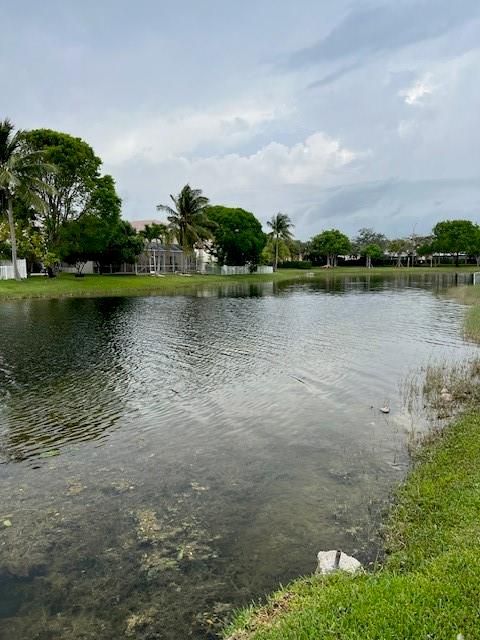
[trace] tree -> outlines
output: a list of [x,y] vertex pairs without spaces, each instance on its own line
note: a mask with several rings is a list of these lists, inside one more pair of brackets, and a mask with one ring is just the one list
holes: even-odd
[[130,263],[134,263],[138,255],[144,250],[144,240],[129,223],[119,218],[115,219],[101,218],[91,214],[86,214],[79,219],[70,221],[64,224],[60,231],[60,255],[61,259],[71,264],[76,263],[77,273],[81,274],[86,262],[92,260],[100,265]]
[[274,263],[276,256],[279,262],[283,262],[291,258],[291,251],[286,241],[280,238],[278,242],[270,235],[264,248],[262,252],[262,260],[268,263]]
[[129,222],[120,219],[115,226],[112,233],[107,247],[103,250],[99,260],[100,264],[120,264],[124,263],[131,264],[135,262],[137,257],[141,254],[144,248],[144,239],[135,230]]
[[366,267],[371,269],[372,265],[372,259],[378,259],[382,257],[383,251],[381,247],[377,243],[373,243],[363,247],[361,253],[366,259]]
[[[56,247],[61,227],[68,221],[77,219],[95,208],[108,192],[112,198],[111,187],[114,181],[109,177],[100,178],[101,161],[87,143],[80,139],[67,134],[47,129],[37,129],[25,133],[26,143],[32,151],[41,152],[46,161],[56,167],[56,171],[48,173],[45,180],[46,186],[37,189],[38,196],[44,203],[43,209],[38,215],[48,248],[52,250]],[[95,191],[100,191],[100,195],[95,196]]]
[[478,268],[480,265],[480,227],[477,225],[475,225],[475,230],[471,238],[469,245],[468,253],[475,257],[477,266]]
[[392,240],[388,242],[388,251],[391,253],[396,255],[396,260],[397,260],[396,264],[397,268],[402,266],[402,254],[407,252],[409,248],[410,244],[408,240],[401,238]]
[[46,172],[54,173],[54,168],[46,163],[42,154],[31,150],[25,142],[25,133],[19,130],[15,134],[13,124],[6,118],[0,125],[0,208],[6,208],[8,219],[10,235],[11,254],[14,271],[15,279],[20,280],[17,262],[17,243],[13,211],[15,199],[19,199],[41,211],[43,204],[38,202],[36,195],[39,190],[44,190],[53,193],[52,189],[44,182]]
[[454,254],[455,258],[455,265],[458,266],[460,252],[468,254],[471,252],[472,240],[475,237],[479,226],[468,220],[447,220],[437,223],[433,229],[433,237],[432,246],[434,251]]
[[361,228],[352,243],[352,251],[361,255],[365,255],[364,251],[367,246],[376,245],[383,251],[387,247],[388,241],[385,235],[377,232],[370,228]]
[[294,226],[287,214],[279,212],[270,219],[267,224],[272,230],[270,234],[274,242],[275,249],[274,260],[274,271],[276,271],[278,267],[279,251],[279,245],[281,240],[286,242],[292,238],[292,234],[291,230]]
[[215,224],[213,242],[210,252],[216,256],[221,265],[242,265],[249,264],[254,265],[258,263],[266,242],[266,238],[259,220],[251,213],[240,208],[232,208],[221,206],[209,206],[206,211],[209,220]]
[[337,259],[339,255],[347,255],[351,250],[351,244],[348,237],[335,228],[331,230],[327,230],[313,237],[311,241],[310,252],[312,259],[316,261],[320,258],[326,258],[326,266],[330,267],[337,265]]
[[169,195],[174,204],[174,208],[168,205],[157,204],[157,210],[166,212],[170,227],[179,243],[182,247],[185,253],[192,253],[195,246],[203,241],[210,239],[212,236],[212,225],[208,218],[206,211],[209,203],[209,199],[202,195],[202,189],[192,189],[189,184],[186,184],[177,196]]
[[140,232],[140,235],[144,237],[148,241],[159,241],[166,244],[169,244],[171,240],[171,232],[167,225],[160,223],[154,223],[150,224],[146,224],[144,230]]
[[97,179],[96,184],[91,194],[90,200],[84,213],[90,214],[102,219],[108,219],[118,221],[121,215],[121,206],[122,202],[116,191],[115,182],[112,176],[107,174]]
[[309,248],[308,243],[295,239],[291,239],[286,241],[286,245],[288,248],[290,256],[293,260],[298,261],[303,261],[304,255],[308,252]]
[[[31,223],[20,219],[15,221],[15,231],[17,250],[17,257],[25,258],[27,262],[27,269],[30,270],[32,264],[36,262],[43,262],[46,256],[46,250],[42,235]],[[0,221],[0,255],[6,255],[11,254],[10,232],[8,223]]]

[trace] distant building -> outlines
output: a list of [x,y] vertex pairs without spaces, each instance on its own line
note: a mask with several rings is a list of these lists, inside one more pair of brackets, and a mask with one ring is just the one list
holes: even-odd
[[130,221],[131,226],[139,233],[145,230],[145,227],[148,225],[157,224],[162,225],[166,225],[165,221],[157,219],[145,219],[143,220],[136,220]]

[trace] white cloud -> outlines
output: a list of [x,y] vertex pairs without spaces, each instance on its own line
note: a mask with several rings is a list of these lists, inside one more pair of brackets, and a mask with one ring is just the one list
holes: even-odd
[[186,111],[152,116],[136,117],[134,127],[125,122],[114,121],[111,130],[97,131],[94,135],[103,158],[110,164],[119,164],[135,158],[141,157],[154,161],[160,161],[168,158],[191,154],[203,145],[210,146],[220,145],[225,148],[232,147],[245,142],[258,133],[267,124],[283,117],[290,112],[286,106],[273,107],[254,104],[227,106],[221,109],[200,111]]
[[206,186],[221,184],[228,184],[231,189],[241,189],[263,184],[301,185],[316,184],[328,173],[341,168],[355,160],[360,154],[341,145],[340,141],[332,138],[321,132],[316,132],[302,142],[289,146],[276,142],[272,142],[250,155],[231,154],[206,158],[192,159],[180,159],[187,173]]
[[432,82],[432,78],[431,74],[426,74],[423,78],[419,80],[411,86],[399,92],[399,96],[404,98],[405,103],[411,106],[423,104],[422,99],[424,97],[432,94],[435,88]]

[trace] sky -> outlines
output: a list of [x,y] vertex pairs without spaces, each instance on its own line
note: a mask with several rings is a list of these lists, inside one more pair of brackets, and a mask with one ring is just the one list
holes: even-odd
[[457,218],[478,219],[480,211],[480,2],[476,0],[242,0],[41,0],[17,0],[3,5],[0,45],[0,117],[9,116],[19,129],[46,127],[70,133],[87,141],[104,161],[103,171],[113,175],[123,202],[123,216],[129,220],[159,217],[155,205],[166,202],[186,183],[202,189],[214,204],[244,207],[264,222],[279,210],[291,215],[297,237],[305,240],[324,229],[338,228],[352,236],[364,226],[391,236],[427,234],[437,220]]

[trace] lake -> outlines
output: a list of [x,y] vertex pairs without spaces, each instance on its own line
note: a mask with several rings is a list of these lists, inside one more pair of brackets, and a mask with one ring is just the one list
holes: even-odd
[[[378,523],[393,488],[404,477],[408,464],[406,441],[413,422],[402,406],[400,386],[411,371],[431,362],[464,358],[475,348],[462,340],[463,307],[440,295],[453,276],[416,274],[394,278],[350,277],[203,289],[186,296],[13,301],[0,303],[0,637],[21,640],[117,640],[124,637],[148,639],[214,638],[229,611],[260,597],[294,577],[315,571],[317,551],[340,548],[366,562],[376,560]],[[392,411],[386,416],[378,410],[387,403]]]

